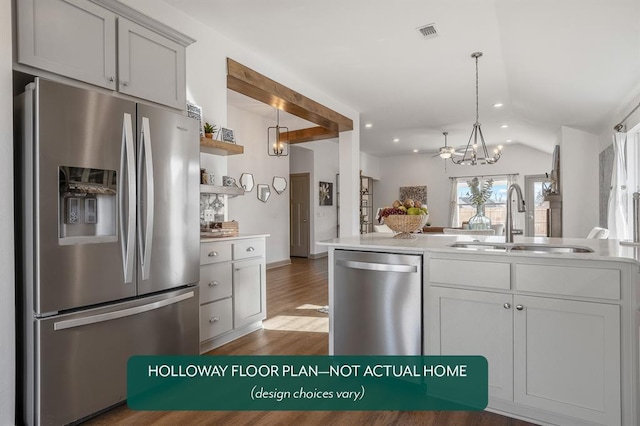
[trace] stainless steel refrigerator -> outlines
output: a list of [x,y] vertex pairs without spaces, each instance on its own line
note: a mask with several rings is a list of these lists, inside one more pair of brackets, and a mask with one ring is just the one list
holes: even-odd
[[198,354],[199,207],[199,133],[196,121],[174,112],[38,78],[15,101],[19,147],[18,172],[20,208],[19,213],[22,272],[18,281],[22,315],[22,388],[23,421],[27,424],[59,425],[78,420],[124,400],[126,396],[126,364],[129,357],[138,354]]

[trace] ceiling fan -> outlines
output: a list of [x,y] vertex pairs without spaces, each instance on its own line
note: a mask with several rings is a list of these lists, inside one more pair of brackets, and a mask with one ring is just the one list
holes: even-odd
[[[440,157],[445,160],[450,158],[454,155],[460,156],[464,155],[464,151],[466,150],[466,146],[462,146],[457,148],[447,146],[447,138],[448,132],[443,132],[445,139],[445,145],[442,147],[440,147],[438,153],[431,157]],[[463,152],[459,152],[460,149]]]

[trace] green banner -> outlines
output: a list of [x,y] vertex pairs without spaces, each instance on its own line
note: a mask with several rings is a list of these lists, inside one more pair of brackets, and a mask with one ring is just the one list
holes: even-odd
[[482,356],[134,356],[129,359],[127,369],[127,396],[129,408],[136,410],[228,410],[232,411],[251,410],[326,410],[331,411],[354,410],[484,410],[488,401],[488,363]]

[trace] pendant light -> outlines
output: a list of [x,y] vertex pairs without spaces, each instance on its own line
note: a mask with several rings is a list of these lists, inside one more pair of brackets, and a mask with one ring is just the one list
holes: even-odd
[[286,139],[289,129],[286,127],[281,127],[279,124],[279,109],[276,109],[277,113],[277,118],[276,127],[268,127],[268,144],[267,148],[269,156],[274,156],[279,157],[284,156],[288,156],[288,139]]
[[493,150],[493,155],[490,156],[483,135],[479,118],[478,85],[478,59],[484,54],[481,52],[475,52],[470,55],[475,59],[476,75],[476,119],[467,145],[464,151],[464,155],[458,159],[451,158],[452,162],[456,164],[463,165],[494,164],[500,159],[502,152],[502,147],[501,145]]

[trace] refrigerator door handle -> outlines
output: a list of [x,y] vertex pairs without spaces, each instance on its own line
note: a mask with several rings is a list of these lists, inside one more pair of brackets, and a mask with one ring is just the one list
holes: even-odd
[[61,330],[83,326],[112,320],[130,316],[158,309],[194,297],[194,292],[191,291],[186,293],[166,299],[135,307],[94,315],[73,319],[56,322],[54,324],[54,330]]
[[[118,199],[119,207],[120,239],[122,252],[124,275],[124,282],[129,284],[133,282],[135,223],[135,219],[134,208],[136,200],[135,173],[135,151],[133,142],[132,119],[132,115],[124,112],[123,121],[122,144],[121,150]],[[124,192],[125,184],[125,176],[127,181],[127,210],[125,213],[125,196]]]
[[[139,146],[138,165],[138,185],[140,197],[142,197],[143,174],[141,173],[144,157],[144,183],[146,186],[146,199],[143,204],[141,199],[138,206],[144,205],[145,217],[144,223],[142,220],[142,209],[138,207],[139,237],[139,248],[142,270],[142,279],[145,280],[149,279],[150,273],[150,263],[153,233],[154,213],[153,215],[154,199],[153,167],[149,118],[147,117],[142,117],[142,128]],[[142,233],[144,226],[144,236]]]

